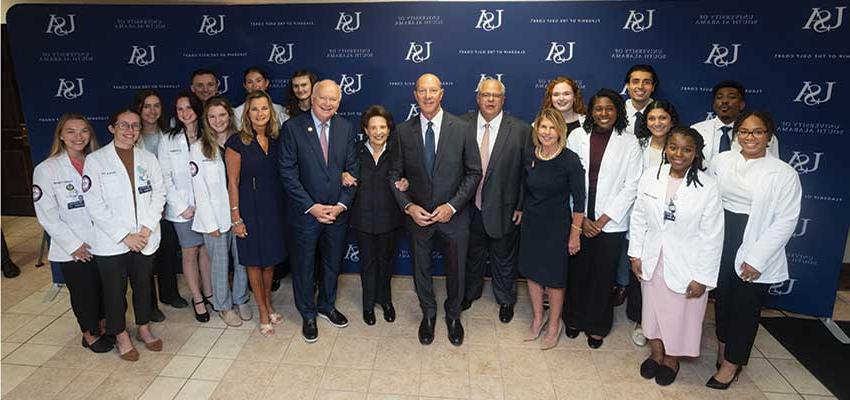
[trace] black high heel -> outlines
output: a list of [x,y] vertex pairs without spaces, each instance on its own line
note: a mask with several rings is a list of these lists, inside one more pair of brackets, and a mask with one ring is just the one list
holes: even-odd
[[202,295],[204,299],[203,300],[203,301],[208,307],[214,311],[218,312],[220,310],[216,310],[211,301],[213,295],[205,296]]
[[[198,313],[195,307],[193,307],[193,311],[195,315],[196,320],[199,322],[205,323],[209,321],[210,317],[210,315],[208,311],[206,311],[206,306],[204,313]],[[193,299],[194,306],[195,305],[203,305],[207,304],[205,299],[196,303]]]
[[739,375],[742,370],[742,365],[739,365],[737,368],[735,373],[732,379],[728,382],[721,382],[717,380],[712,376],[706,384],[705,386],[709,388],[720,390],[727,390],[733,382],[734,382],[738,379]]

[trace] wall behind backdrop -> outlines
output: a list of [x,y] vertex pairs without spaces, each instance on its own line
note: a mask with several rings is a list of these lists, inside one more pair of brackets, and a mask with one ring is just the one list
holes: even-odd
[[[805,192],[799,226],[787,248],[792,279],[769,290],[775,307],[818,316],[831,316],[849,216],[847,204],[849,186],[841,175],[848,163],[840,150],[850,147],[848,107],[850,52],[847,3],[833,1],[788,3],[779,8],[772,1],[712,2],[420,3],[183,6],[17,5],[6,16],[35,161],[45,158],[57,119],[63,112],[80,112],[90,117],[102,142],[109,141],[105,124],[110,113],[130,103],[135,91],[150,87],[161,91],[170,115],[175,93],[187,87],[191,71],[202,66],[219,72],[221,91],[236,105],[243,102],[242,70],[257,64],[270,71],[272,96],[283,103],[292,71],[307,68],[340,83],[344,94],[339,114],[356,122],[368,104],[386,104],[398,122],[418,114],[412,94],[415,78],[427,71],[441,76],[445,90],[444,109],[457,114],[475,110],[475,87],[483,76],[498,78],[507,86],[506,112],[528,121],[537,113],[547,80],[562,74],[577,79],[586,98],[602,87],[623,90],[625,71],[634,63],[652,64],[661,76],[655,97],[672,100],[686,124],[712,118],[711,87],[722,79],[736,79],[746,84],[748,107],[769,110],[777,118],[781,157],[799,171]],[[396,272],[411,273],[408,243],[402,243]],[[357,271],[359,258],[354,244],[346,252],[346,271]]]

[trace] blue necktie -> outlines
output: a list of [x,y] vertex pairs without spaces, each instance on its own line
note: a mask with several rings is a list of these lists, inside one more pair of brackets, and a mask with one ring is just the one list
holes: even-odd
[[436,155],[435,133],[432,127],[434,122],[429,121],[427,124],[427,128],[425,134],[425,166],[429,176],[433,177],[433,171]]
[[722,135],[720,139],[719,152],[720,153],[731,150],[731,138],[729,137],[729,133],[732,128],[728,126],[721,126]]

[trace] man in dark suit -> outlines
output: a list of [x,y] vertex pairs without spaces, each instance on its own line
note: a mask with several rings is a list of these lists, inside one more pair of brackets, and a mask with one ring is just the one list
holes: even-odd
[[465,283],[465,292],[462,307],[465,311],[482,295],[485,267],[489,258],[493,290],[496,300],[500,305],[499,317],[501,322],[508,323],[513,317],[516,300],[518,229],[522,216],[523,182],[523,155],[531,145],[531,128],[529,124],[503,113],[505,97],[505,87],[498,79],[485,79],[480,82],[477,95],[478,112],[466,114],[462,118],[475,127],[481,162],[484,173],[470,208],[471,217],[470,238]]
[[[329,79],[315,84],[311,100],[312,105],[311,112],[302,114],[284,124],[280,159],[280,173],[288,198],[288,222],[293,230],[292,238],[294,249],[291,253],[293,273],[293,288],[296,306],[303,319],[302,332],[305,341],[312,343],[318,339],[316,320],[317,315],[327,320],[339,329],[348,325],[348,319],[335,308],[337,282],[345,247],[344,242],[348,216],[347,210],[351,207],[356,187],[343,187],[340,176],[343,171],[355,172],[359,170],[355,150],[355,134],[351,123],[336,115],[341,97],[340,87]],[[321,268],[317,307],[313,289],[314,276],[316,267]],[[319,262],[314,261],[318,252]]]
[[[433,289],[431,255],[433,243],[435,239],[442,247],[448,297],[444,305],[449,339],[453,345],[462,345],[464,332],[460,319],[469,233],[469,214],[467,206],[474,194],[481,175],[481,166],[473,128],[459,118],[441,109],[441,100],[444,94],[439,78],[432,74],[424,74],[416,82],[414,96],[420,108],[420,115],[398,125],[388,180],[399,205],[410,218],[406,223],[412,237],[416,291],[424,314],[419,329],[419,340],[423,345],[433,342],[437,305]],[[408,190],[404,192],[397,190],[395,182],[404,176],[409,182]]]

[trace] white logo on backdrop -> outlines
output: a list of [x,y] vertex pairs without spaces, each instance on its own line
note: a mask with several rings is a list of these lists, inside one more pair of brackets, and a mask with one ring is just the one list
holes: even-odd
[[342,73],[340,80],[340,87],[343,94],[349,95],[353,95],[361,90],[362,76],[364,74],[357,74],[350,76]]
[[[710,64],[720,68],[722,68],[735,63],[738,58],[738,51],[741,44],[731,44],[732,48],[731,50],[726,46],[721,46],[715,42],[708,56],[704,62],[704,64]],[[728,59],[730,52],[732,58]]]
[[833,16],[831,10],[816,8],[812,8],[812,12],[806,23],[802,28],[804,30],[812,30],[818,33],[824,33],[839,28],[843,22],[843,13],[847,6],[837,6],[835,9],[837,14],[835,23],[831,25],[827,25]]
[[481,29],[488,32],[495,30],[501,27],[502,23],[502,17],[503,9],[496,9],[495,13],[485,9],[481,9],[478,21],[474,29]]
[[[801,102],[808,106],[813,106],[828,102],[831,98],[833,86],[835,85],[836,81],[825,82],[826,88],[824,89],[820,84],[809,81],[804,81],[803,86],[797,96],[792,102]],[[825,90],[824,97],[819,97],[824,91]]]
[[360,25],[360,18],[361,12],[354,12],[354,15],[340,11],[337,25],[335,29],[337,31],[341,31],[345,33],[350,33],[355,31],[359,29]]
[[786,281],[772,285],[768,290],[768,294],[775,296],[781,296],[790,294],[793,290],[795,284],[798,279],[788,279]]
[[632,9],[630,11],[625,24],[622,29],[626,30],[630,30],[633,32],[641,32],[650,29],[653,24],[653,15],[655,11],[654,9],[647,9],[645,14]]
[[63,99],[71,100],[75,99],[79,97],[84,94],[83,82],[83,78],[69,79],[59,78],[59,83],[57,91],[55,97],[65,98]]
[[808,218],[800,218],[798,221],[797,227],[791,236],[794,238],[797,238],[805,236],[809,224],[812,219]]
[[219,89],[218,92],[219,95],[222,95],[228,92],[229,88],[229,75],[223,75],[217,80]]
[[65,36],[74,32],[75,30],[75,14],[69,14],[66,16],[58,16],[55,14],[50,14],[50,18],[45,33],[52,34],[59,36]]
[[140,67],[144,67],[151,64],[155,62],[155,45],[144,46],[140,47],[140,46],[133,45],[130,57],[127,64],[135,65]]
[[422,44],[415,42],[410,42],[409,50],[405,58],[406,61],[410,61],[414,63],[421,63],[430,59],[431,53],[431,46],[432,42],[425,42]]
[[353,244],[349,244],[344,259],[354,262],[358,262],[360,261],[359,252],[359,248]]
[[503,74],[499,73],[498,73],[493,76],[486,74],[481,73],[483,74],[480,74],[480,78],[478,83],[475,87],[474,91],[477,93],[480,86],[482,82],[486,79],[495,79],[499,81],[500,82],[502,82],[502,78]]
[[818,169],[821,158],[824,152],[814,152],[812,157],[806,153],[802,153],[798,151],[794,151],[788,163],[792,167],[800,174],[802,175],[814,172]]
[[278,64],[285,64],[289,62],[293,59],[293,43],[288,43],[284,45],[279,45],[273,42],[271,52],[267,61]]
[[209,16],[211,15],[203,15],[200,27],[197,33],[201,33],[210,36],[214,36],[224,31],[224,19],[225,15]]
[[545,61],[550,61],[556,64],[561,64],[565,62],[571,61],[573,57],[573,53],[575,42],[566,42],[566,44],[561,44],[557,42],[551,42],[550,49]]
[[409,111],[406,119],[404,120],[410,120],[410,119],[418,116],[420,112],[418,105],[416,103],[412,103],[411,102]]

